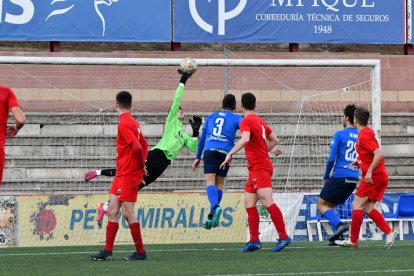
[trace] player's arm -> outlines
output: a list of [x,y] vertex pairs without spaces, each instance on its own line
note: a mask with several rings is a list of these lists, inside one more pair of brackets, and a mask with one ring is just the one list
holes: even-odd
[[276,135],[272,132],[267,138],[267,150],[270,151],[279,143],[279,140]]
[[148,143],[145,138],[142,132],[140,132],[139,135],[139,141],[141,145],[143,153],[142,151],[142,155],[143,159],[142,161],[145,168],[145,164],[147,159],[149,146]]
[[330,178],[330,174],[335,162],[337,156],[337,152],[339,147],[339,135],[336,133],[332,139],[331,144],[331,148],[329,156],[327,162],[325,172],[323,178],[323,180],[327,180]]
[[359,139],[360,146],[366,149],[374,155],[373,160],[366,173],[364,177],[367,184],[368,183],[373,183],[372,178],[372,173],[382,160],[383,156],[376,138],[373,132],[372,133],[360,136]]
[[266,125],[263,125],[264,130],[264,134],[266,137],[267,151],[272,153],[276,155],[277,156],[283,153],[275,146],[278,144],[279,144],[279,140],[276,134],[265,124]]
[[197,149],[196,158],[193,163],[192,166],[193,171],[195,171],[198,167],[199,166],[203,150],[204,150],[204,145],[206,137],[206,133],[207,133],[206,129],[208,124],[208,117],[204,124],[202,131],[201,137],[200,137],[198,142]]
[[382,153],[379,147],[373,151],[374,156],[373,159],[373,160],[365,175],[365,181],[368,183],[373,183],[372,178],[372,174],[375,169],[379,164],[381,161],[383,157]]
[[236,144],[232,149],[226,156],[226,158],[222,164],[221,163],[220,168],[224,168],[231,160],[233,155],[235,154],[243,148],[250,140],[250,131],[244,131],[241,133],[241,137]]
[[197,148],[197,137],[190,137],[186,132],[185,135],[185,139],[184,146],[191,152],[196,152]]
[[19,130],[23,127],[26,121],[26,118],[18,102],[17,98],[11,88],[8,92],[7,104],[14,118],[16,123],[15,126],[8,126],[6,129],[6,137],[12,137],[16,135]]

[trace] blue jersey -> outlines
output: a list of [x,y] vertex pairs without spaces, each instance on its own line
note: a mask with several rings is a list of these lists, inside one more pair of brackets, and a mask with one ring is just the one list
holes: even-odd
[[204,123],[201,136],[199,140],[197,152],[196,159],[200,159],[203,151],[211,149],[219,149],[228,152],[233,148],[235,139],[236,137],[236,133],[239,128],[240,121],[242,120],[241,116],[237,115],[230,111],[224,110],[223,111],[212,113],[214,114],[209,115]]
[[358,133],[355,128],[344,128],[346,129],[336,132],[332,139],[331,144],[331,149],[327,164],[326,169],[324,176],[325,180],[330,178],[330,173],[333,167],[332,177],[337,178],[359,178],[359,173],[358,169],[353,169],[352,163],[356,160],[357,154],[355,149]]

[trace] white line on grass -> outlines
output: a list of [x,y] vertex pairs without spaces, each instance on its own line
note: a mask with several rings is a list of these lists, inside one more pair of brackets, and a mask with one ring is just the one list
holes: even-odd
[[414,272],[414,269],[407,269],[405,270],[369,270],[363,271],[359,270],[351,271],[330,271],[308,272],[297,272],[275,273],[269,273],[247,274],[235,274],[217,275],[213,275],[216,276],[278,276],[299,275],[318,275],[345,274],[351,274],[372,273],[384,273],[388,274],[395,273],[405,273]]
[[[240,251],[241,247],[236,248],[188,248],[166,249],[154,249],[146,250],[149,252],[177,252],[200,251],[233,251],[237,252]],[[91,251],[83,251],[69,252],[47,252],[25,253],[0,253],[0,256],[32,256],[39,255],[43,256],[52,255],[64,255],[87,254],[93,254],[97,251],[89,252]],[[321,246],[289,246],[284,250],[301,249],[307,249],[320,248],[338,250],[348,250],[350,249],[341,248],[338,246],[330,246],[325,245]],[[363,245],[358,248],[375,247],[379,247],[383,248],[383,245]],[[132,249],[130,250],[119,250],[113,252],[115,253],[129,253]],[[414,243],[407,244],[397,244],[396,247],[409,246],[414,246]],[[265,248],[265,247],[261,250],[272,249],[270,248]],[[271,275],[279,275],[277,274],[268,274]],[[25,250],[22,247],[21,250]],[[257,275],[262,275],[261,273]]]

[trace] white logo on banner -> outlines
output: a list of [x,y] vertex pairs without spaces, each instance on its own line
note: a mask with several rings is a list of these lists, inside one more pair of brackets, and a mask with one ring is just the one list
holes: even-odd
[[[225,22],[239,15],[244,9],[247,3],[247,0],[240,0],[239,4],[231,11],[226,12],[225,5],[225,0],[218,0],[218,35],[225,35]],[[209,33],[213,33],[213,26],[206,22],[200,15],[197,10],[196,4],[196,0],[189,0],[189,6],[191,14],[194,20],[200,28]],[[208,0],[210,2],[212,1]]]
[[[118,2],[120,0],[94,0],[94,4],[95,10],[102,23],[102,27],[103,31],[102,32],[102,36],[105,36],[106,24],[105,19],[100,10],[99,7],[101,5],[111,6],[114,3]],[[73,4],[65,8],[53,10],[47,17],[45,20],[46,21],[51,17],[53,16],[66,14],[68,12],[76,5],[74,4]],[[69,5],[70,4],[68,0],[53,0],[50,5],[61,2],[65,2]]]

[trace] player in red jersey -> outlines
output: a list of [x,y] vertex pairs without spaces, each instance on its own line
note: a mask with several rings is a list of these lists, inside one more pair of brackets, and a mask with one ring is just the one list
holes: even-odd
[[277,205],[273,201],[271,177],[273,173],[273,165],[268,155],[269,151],[277,155],[281,153],[276,147],[278,143],[278,139],[262,118],[255,114],[256,100],[255,96],[251,93],[246,93],[242,95],[241,101],[244,114],[244,118],[240,123],[241,138],[227,155],[225,160],[220,167],[223,168],[231,161],[233,155],[244,147],[246,157],[248,162],[247,167],[249,171],[249,177],[244,188],[245,192],[245,197],[244,201],[247,214],[250,233],[250,240],[240,252],[250,252],[260,249],[262,245],[259,239],[259,225],[260,219],[256,204],[260,200],[263,206],[267,209],[279,235],[277,245],[273,248],[273,252],[277,252],[283,249],[291,243],[291,239],[286,233],[284,221],[282,213]]
[[135,246],[137,250],[130,256],[125,258],[125,260],[146,260],[146,255],[142,239],[140,225],[134,213],[134,206],[137,199],[138,188],[145,174],[145,162],[148,152],[148,144],[141,130],[140,126],[132,116],[131,111],[132,97],[130,93],[126,91],[122,91],[117,94],[116,99],[116,106],[120,118],[118,126],[118,132],[116,140],[116,169],[117,173],[110,189],[110,202],[108,212],[108,224],[106,228],[106,241],[104,250],[97,254],[89,257],[90,260],[111,260],[114,242],[119,226],[119,219],[118,214],[121,209],[122,214],[128,223]]
[[390,249],[393,245],[397,235],[390,227],[385,220],[381,212],[375,209],[376,203],[381,201],[384,193],[388,184],[388,174],[384,164],[384,159],[374,132],[371,128],[367,127],[370,114],[368,110],[359,106],[354,113],[354,119],[355,125],[358,131],[358,139],[356,145],[356,150],[358,154],[357,161],[353,164],[360,167],[362,174],[362,178],[355,194],[355,198],[352,204],[353,209],[352,214],[351,231],[350,240],[346,241],[335,241],[337,244],[348,247],[357,248],[360,230],[363,220],[364,213],[366,213],[373,221],[386,235],[386,241],[385,248]]
[[[5,140],[10,137],[14,137],[17,133],[24,125],[26,120],[18,101],[14,93],[10,88],[6,87],[0,86],[0,186],[1,186],[3,175],[3,171],[5,163]],[[7,126],[9,114],[10,110],[15,120],[15,126]]]

